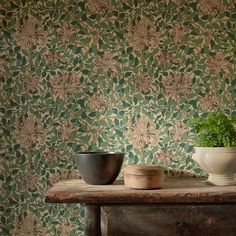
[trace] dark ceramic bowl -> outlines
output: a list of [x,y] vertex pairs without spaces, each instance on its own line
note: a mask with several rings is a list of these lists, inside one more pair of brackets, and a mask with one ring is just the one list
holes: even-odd
[[98,185],[112,184],[115,180],[120,172],[124,157],[124,153],[116,152],[80,152],[75,155],[75,159],[77,167],[81,176],[87,184]]

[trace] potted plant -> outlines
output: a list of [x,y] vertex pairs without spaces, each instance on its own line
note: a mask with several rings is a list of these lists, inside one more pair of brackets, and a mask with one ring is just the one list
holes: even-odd
[[193,154],[193,158],[209,175],[207,182],[216,185],[232,185],[236,184],[234,177],[235,172],[236,174],[236,127],[235,129],[236,121],[236,117],[229,117],[221,111],[208,113],[207,118],[195,118],[188,120],[188,125],[194,128],[194,130],[196,133],[196,141],[197,147],[195,147],[195,153]]

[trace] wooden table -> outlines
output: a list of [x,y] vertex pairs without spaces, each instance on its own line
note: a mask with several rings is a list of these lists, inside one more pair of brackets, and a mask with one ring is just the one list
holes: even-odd
[[83,180],[77,179],[62,181],[56,184],[47,192],[45,201],[49,203],[85,203],[85,236],[173,236],[177,235],[184,236],[206,236],[211,235],[218,236],[236,236],[236,186],[213,186],[207,185],[202,179],[186,178],[167,178],[162,189],[156,190],[138,190],[125,188],[122,182],[118,181],[112,185],[86,185]]

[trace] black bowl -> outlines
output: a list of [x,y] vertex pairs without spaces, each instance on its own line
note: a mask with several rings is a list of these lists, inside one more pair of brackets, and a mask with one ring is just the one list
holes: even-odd
[[115,180],[120,172],[124,157],[124,153],[118,152],[80,152],[75,155],[75,159],[77,167],[81,176],[87,184],[95,185],[99,185],[112,184]]

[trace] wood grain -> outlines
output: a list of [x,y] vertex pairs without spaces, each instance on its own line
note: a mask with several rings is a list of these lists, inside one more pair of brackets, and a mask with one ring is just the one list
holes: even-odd
[[84,236],[99,236],[101,235],[100,218],[100,206],[96,205],[87,204],[85,208],[85,227]]
[[141,204],[137,205],[119,205],[103,206],[101,211],[102,225],[102,236],[236,236],[236,204],[208,204],[202,205],[190,204],[186,205],[180,204],[168,205],[164,204],[154,205],[153,204],[145,205]]
[[138,190],[125,188],[122,181],[118,181],[111,185],[89,185],[80,179],[74,179],[62,181],[56,184],[46,193],[45,200],[46,202],[57,203],[80,203],[97,204],[120,203],[194,203],[201,203],[232,202],[236,203],[236,186],[214,186],[208,185],[203,179],[183,178],[167,178],[164,183],[162,189],[154,190]]

